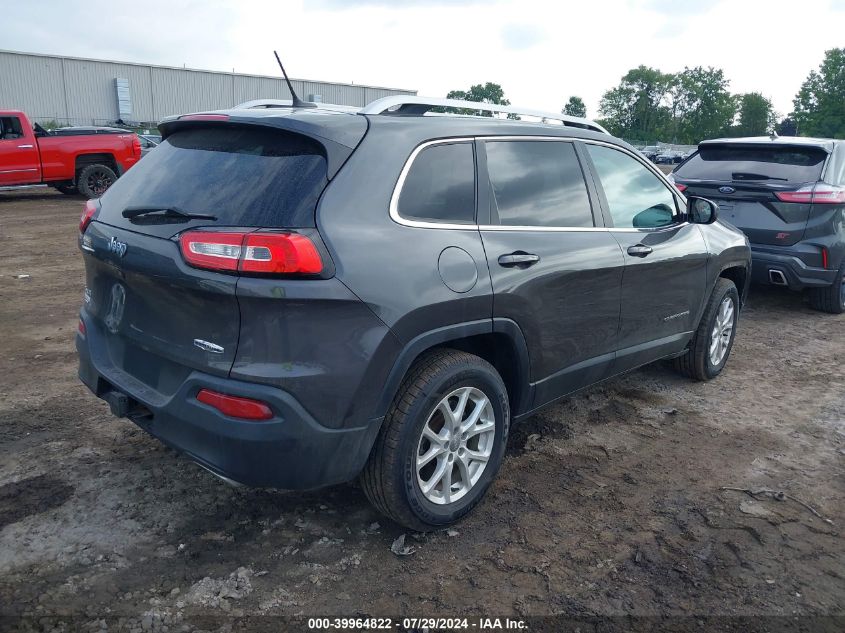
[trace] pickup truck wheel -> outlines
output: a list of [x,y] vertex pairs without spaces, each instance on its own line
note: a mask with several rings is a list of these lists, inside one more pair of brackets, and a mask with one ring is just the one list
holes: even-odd
[[117,176],[113,170],[106,165],[98,164],[91,164],[83,168],[79,173],[77,181],[79,191],[89,199],[98,198],[103,195],[108,188],[116,181]]
[[685,354],[674,360],[674,368],[681,374],[697,380],[709,380],[719,375],[727,361],[733,346],[739,309],[739,294],[733,282],[721,277],[716,284],[698,327]]
[[414,363],[404,380],[385,419],[361,479],[362,488],[373,505],[381,512],[396,522],[412,530],[425,531],[452,524],[468,513],[480,502],[496,475],[503,460],[510,420],[507,391],[499,374],[489,363],[474,355],[453,350],[439,350],[426,354]]
[[53,187],[63,194],[68,195],[75,195],[79,193],[79,192],[76,186],[72,184],[60,184]]
[[811,307],[817,310],[833,314],[840,314],[845,312],[845,261],[844,259],[832,286],[821,288],[814,288],[809,291],[809,298]]

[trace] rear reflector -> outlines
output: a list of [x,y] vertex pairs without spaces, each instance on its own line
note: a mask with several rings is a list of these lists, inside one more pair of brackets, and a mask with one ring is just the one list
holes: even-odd
[[814,190],[808,187],[797,190],[798,191],[775,192],[776,197],[783,202],[811,204],[809,203],[824,204],[841,204],[845,203],[845,188],[837,187],[824,184],[823,188],[817,188]]
[[80,318],[78,322],[78,333],[83,336],[85,336],[87,332],[86,327],[82,319]]
[[822,247],[821,249],[822,261],[822,267],[825,269],[829,268],[828,267],[829,259],[828,251],[826,247]]
[[188,231],[180,236],[180,245],[183,256],[187,263],[195,267],[223,271],[238,271],[271,274],[319,274],[323,269],[322,259],[313,242],[306,236],[294,233],[242,232],[234,232]]
[[273,413],[269,405],[261,401],[252,399],[228,395],[206,389],[201,389],[196,397],[198,401],[208,405],[228,416],[242,419],[255,420],[267,420],[273,418]]
[[79,223],[79,229],[80,233],[84,233],[99,208],[100,202],[96,199],[91,199],[86,202]]

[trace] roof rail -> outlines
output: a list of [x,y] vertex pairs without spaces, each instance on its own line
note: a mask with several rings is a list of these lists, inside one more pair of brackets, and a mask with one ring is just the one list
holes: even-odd
[[471,101],[401,95],[395,95],[382,98],[370,103],[359,111],[362,114],[422,115],[434,108],[445,107],[467,109],[477,111],[523,115],[548,120],[560,121],[563,125],[582,128],[606,134],[610,134],[603,126],[586,118],[576,117],[558,113],[547,112],[514,106],[508,106]]
[[[267,98],[247,101],[234,106],[234,109],[256,109],[279,108],[294,108],[293,103],[291,99],[265,99]],[[335,110],[342,110],[352,112],[358,112],[360,108],[353,106],[346,106],[337,104],[323,103],[322,102],[315,105],[320,108]]]

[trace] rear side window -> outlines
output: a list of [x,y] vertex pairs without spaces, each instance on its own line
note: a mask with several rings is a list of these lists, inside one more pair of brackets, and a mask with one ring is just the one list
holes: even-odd
[[677,169],[677,175],[682,178],[722,181],[774,181],[795,183],[814,182],[820,179],[821,173],[827,154],[822,148],[786,146],[772,146],[758,147],[747,145],[726,145],[704,145],[685,163]]
[[120,216],[127,207],[164,209],[173,208],[191,213],[216,215],[215,226],[254,226],[278,228],[314,227],[316,203],[327,182],[327,163],[322,146],[304,136],[260,127],[203,127],[174,132],[154,152],[150,152],[112,186],[102,198],[103,204],[99,219],[104,222],[126,227],[128,221]]
[[605,195],[614,226],[620,228],[658,228],[670,225],[677,221],[677,209],[673,193],[653,172],[631,156],[609,147],[587,144],[587,148],[594,165]]
[[500,224],[509,226],[588,227],[594,226],[589,198],[583,174],[573,145],[567,142],[551,141],[490,141],[485,144],[488,170],[493,192],[491,207],[492,221],[496,224],[496,214]]
[[403,184],[398,202],[398,211],[401,216],[410,219],[446,223],[464,223],[471,224],[475,222],[475,174],[473,146],[469,143],[435,144],[425,148],[415,158]]

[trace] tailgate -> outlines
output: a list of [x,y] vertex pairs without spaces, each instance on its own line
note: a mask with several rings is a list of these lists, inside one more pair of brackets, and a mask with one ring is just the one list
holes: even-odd
[[98,330],[88,341],[93,354],[112,366],[115,374],[122,372],[162,392],[172,393],[193,369],[226,377],[232,368],[238,347],[241,319],[236,290],[241,272],[222,265],[238,259],[225,245],[202,246],[211,250],[189,265],[178,240],[186,232],[205,231],[217,234],[285,229],[315,230],[315,207],[327,180],[326,150],[313,139],[294,133],[254,125],[193,125],[170,134],[159,147],[111,187],[100,200],[98,209],[80,241],[86,264],[87,285],[85,309]]
[[96,328],[96,335],[88,338],[101,349],[91,350],[116,368],[162,393],[172,393],[193,369],[222,376],[227,375],[234,361],[238,339],[240,316],[235,294],[237,277],[187,267],[182,258],[178,243],[173,240],[129,231],[94,222],[87,229],[83,243],[86,271],[85,309],[89,324]]
[[684,194],[708,197],[719,204],[721,217],[743,231],[751,243],[786,246],[794,244],[802,238],[810,215],[811,205],[780,200],[778,195],[800,189],[819,180],[828,155],[824,148],[805,144],[790,144],[786,142],[731,141],[703,142],[697,152],[675,170],[673,177],[677,184],[685,186]]
[[744,232],[751,243],[770,245],[793,245],[802,238],[809,217],[811,205],[781,202],[775,195],[776,191],[791,190],[795,187],[788,187],[757,184],[753,185],[735,181],[728,184],[721,182],[695,182],[676,179],[676,182],[682,182],[688,186],[684,191],[685,195],[701,196],[710,199],[719,204],[719,217],[732,224]]

